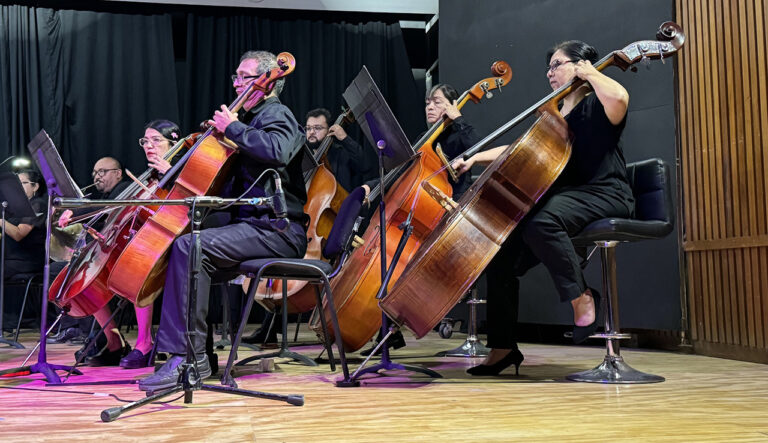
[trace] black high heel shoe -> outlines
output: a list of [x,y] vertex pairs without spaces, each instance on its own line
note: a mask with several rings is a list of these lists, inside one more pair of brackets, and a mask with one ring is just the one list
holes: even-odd
[[501,359],[492,365],[486,365],[482,364],[468,369],[466,372],[471,375],[478,376],[493,376],[497,375],[509,366],[514,365],[516,371],[515,376],[519,375],[519,368],[524,359],[523,354],[517,349],[511,351]]
[[594,302],[595,312],[595,319],[589,326],[574,326],[572,337],[575,344],[581,343],[588,339],[597,330],[599,319],[601,312],[601,297],[598,291],[592,288],[589,288]]

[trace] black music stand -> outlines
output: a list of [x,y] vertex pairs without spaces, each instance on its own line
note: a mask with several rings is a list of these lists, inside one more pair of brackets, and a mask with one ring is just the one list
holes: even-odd
[[[410,214],[400,227],[403,232],[391,263],[387,267],[386,236],[384,228],[386,224],[384,193],[384,173],[408,161],[416,155],[413,149],[365,66],[343,94],[354,115],[366,117],[357,120],[366,137],[376,151],[379,161],[379,184],[382,195],[379,205],[380,226],[381,278],[382,284],[376,296],[379,300],[386,296],[387,287],[400,256],[413,229]],[[359,386],[359,377],[368,373],[377,373],[381,370],[406,370],[425,374],[433,378],[442,378],[437,372],[421,367],[396,363],[390,360],[388,339],[399,327],[391,326],[387,316],[382,310],[381,340],[359,368],[351,375],[350,379],[337,382],[337,387]],[[381,362],[365,369],[366,364],[379,348],[382,348]]]
[[[45,264],[43,274],[43,289],[41,305],[41,318],[39,350],[37,363],[30,366],[24,366],[25,361],[21,367],[0,371],[0,376],[25,375],[36,373],[42,373],[49,383],[62,383],[56,370],[69,371],[78,375],[83,375],[80,371],[68,366],[51,364],[46,361],[46,340],[47,334],[50,330],[46,331],[48,296],[50,280],[50,244],[51,240],[53,200],[54,196],[63,197],[82,198],[83,194],[72,179],[62,161],[52,141],[45,130],[41,130],[27,146],[44,178],[48,189],[48,197],[46,223]],[[36,346],[30,355],[35,352]],[[55,321],[51,329],[56,325]]]
[[22,349],[25,347],[14,340],[8,340],[3,335],[3,324],[5,281],[5,223],[7,216],[6,212],[13,217],[34,217],[35,213],[26,195],[19,179],[17,175],[12,173],[0,173],[0,205],[2,214],[0,218],[2,222],[2,236],[0,248],[0,343],[9,345],[18,349]]

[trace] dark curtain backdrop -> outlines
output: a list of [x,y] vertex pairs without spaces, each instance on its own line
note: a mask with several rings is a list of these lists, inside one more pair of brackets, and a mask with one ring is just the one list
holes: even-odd
[[[267,18],[258,10],[215,10],[215,15],[186,11],[180,21],[152,6],[153,14],[144,13],[141,4],[124,6],[119,13],[9,5],[0,5],[0,137],[8,142],[0,148],[1,160],[12,154],[26,154],[26,144],[42,127],[48,131],[76,181],[82,186],[91,182],[90,172],[96,159],[108,155],[115,156],[137,175],[147,167],[137,141],[147,120],[166,117],[179,123],[183,133],[196,131],[199,122],[210,117],[216,108],[235,99],[230,79],[243,52],[250,49],[291,52],[297,59],[296,71],[288,77],[282,100],[303,124],[305,112],[316,107],[326,107],[335,115],[341,110],[343,90],[366,64],[410,140],[425,129],[423,114],[423,91],[417,91],[399,25],[375,22],[357,24],[289,19],[285,14]],[[172,29],[172,24],[186,26],[186,35]],[[359,131],[353,126],[350,134],[362,141]],[[366,152],[376,160],[372,148],[365,146]]]
[[[411,70],[399,25],[376,22],[361,24],[336,23],[302,20],[284,20],[278,21],[252,16],[202,16],[190,14],[187,21],[187,49],[186,82],[182,96],[183,121],[192,125],[209,117],[222,103],[228,103],[234,99],[234,93],[229,76],[234,73],[242,54],[249,49],[267,50],[276,54],[286,51],[294,55],[296,62],[296,70],[286,78],[286,86],[280,97],[282,102],[292,109],[298,120],[303,124],[306,112],[316,107],[326,107],[335,116],[340,112],[343,102],[342,93],[365,64],[410,140],[426,128],[423,116],[423,92],[418,92]],[[366,143],[365,150],[373,157],[375,153]],[[358,135],[353,126],[353,135]]]
[[0,88],[4,115],[0,122],[0,136],[9,143],[4,148],[6,155],[27,153],[26,144],[43,127],[51,136],[76,181],[82,186],[91,182],[90,171],[96,159],[108,155],[116,157],[137,175],[147,167],[137,140],[143,133],[143,124],[159,115],[176,121],[179,116],[170,16],[126,14],[37,8],[13,5],[0,7],[2,38],[0,42]]

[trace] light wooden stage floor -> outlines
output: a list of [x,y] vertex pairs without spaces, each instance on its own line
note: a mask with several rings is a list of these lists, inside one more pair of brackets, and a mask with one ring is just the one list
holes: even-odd
[[[463,333],[445,341],[433,333],[418,342],[406,333],[408,346],[392,354],[397,363],[423,365],[439,372],[445,378],[432,380],[415,373],[396,372],[384,377],[367,376],[359,388],[338,388],[333,384],[341,372],[330,373],[328,366],[309,367],[278,360],[275,372],[257,373],[254,365],[237,371],[240,388],[284,394],[304,394],[306,405],[299,407],[270,400],[196,391],[193,403],[186,406],[178,396],[128,412],[112,423],[102,423],[98,416],[103,409],[145,397],[133,384],[46,387],[41,375],[0,380],[0,442],[25,441],[307,441],[593,441],[768,441],[768,366],[686,354],[622,349],[626,361],[637,369],[667,377],[664,383],[644,385],[608,385],[566,382],[565,374],[592,368],[603,360],[604,348],[531,344],[520,345],[526,358],[518,378],[508,371],[500,377],[469,377],[463,371],[480,360],[431,357],[434,353],[461,345]],[[84,368],[84,375],[70,378],[70,382],[139,379],[152,369]],[[0,349],[0,370],[19,365],[28,351],[4,347]],[[75,346],[49,345],[48,362],[69,365]],[[36,339],[32,333],[23,335],[22,343],[31,349]],[[319,346],[293,348],[316,357]],[[303,332],[299,341],[310,342],[313,336]],[[226,361],[226,351],[218,351],[222,367]],[[240,358],[254,354],[241,349]]]

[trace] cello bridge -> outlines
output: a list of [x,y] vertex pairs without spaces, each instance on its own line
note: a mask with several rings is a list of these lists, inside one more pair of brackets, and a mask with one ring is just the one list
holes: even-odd
[[422,182],[422,186],[430,197],[431,197],[436,201],[447,211],[451,211],[458,208],[458,204],[450,197],[445,194],[444,192],[427,181]]

